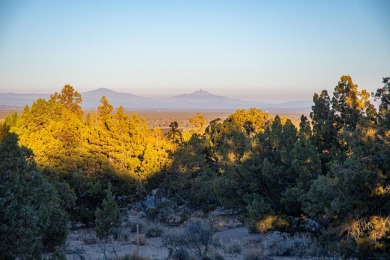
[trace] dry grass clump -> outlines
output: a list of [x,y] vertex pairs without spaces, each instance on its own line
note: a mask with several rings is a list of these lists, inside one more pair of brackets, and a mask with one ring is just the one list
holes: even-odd
[[247,260],[264,260],[268,258],[263,255],[263,251],[261,249],[255,248],[248,248],[243,250],[244,259]]
[[112,232],[110,232],[114,240],[125,242],[129,241],[130,236],[131,238],[132,233],[131,229],[130,229],[126,227],[118,227],[120,228],[115,228],[110,231]]
[[145,235],[149,238],[154,237],[161,237],[164,233],[165,229],[162,225],[158,224],[151,224],[150,226],[146,227]]
[[266,236],[262,242],[262,246],[267,255],[278,256],[286,256],[307,257],[320,256],[322,250],[318,243],[314,238],[307,234],[299,233],[292,235],[276,231],[270,233]]
[[229,242],[224,248],[225,252],[229,254],[240,254],[242,250],[242,246],[240,242],[236,240]]
[[98,241],[97,237],[94,235],[85,235],[84,237],[83,235],[83,240],[86,245],[89,245],[96,244]]

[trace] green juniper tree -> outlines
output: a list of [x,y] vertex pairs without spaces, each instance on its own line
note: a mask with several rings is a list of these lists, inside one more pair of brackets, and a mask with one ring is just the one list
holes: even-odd
[[111,229],[120,225],[120,211],[118,206],[115,200],[115,196],[113,194],[111,190],[111,184],[110,182],[106,191],[107,196],[102,203],[102,208],[97,208],[95,215],[96,217],[96,233],[99,238],[107,238]]
[[66,238],[67,232],[66,228],[67,216],[64,210],[61,206],[60,200],[55,189],[37,170],[31,150],[18,146],[18,138],[16,134],[9,133],[1,139],[0,148],[0,258],[4,257],[39,258],[42,253],[45,249],[52,250],[57,246],[63,244]]

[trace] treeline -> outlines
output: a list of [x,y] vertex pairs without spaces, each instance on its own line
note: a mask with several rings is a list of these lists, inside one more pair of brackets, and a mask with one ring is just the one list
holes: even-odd
[[[11,114],[1,126],[0,136],[1,176],[0,198],[1,224],[0,255],[11,252],[11,256],[39,254],[44,249],[52,249],[64,242],[68,217],[92,226],[103,201],[111,200],[111,185],[119,203],[131,203],[142,198],[144,191],[159,188],[159,195],[174,203],[207,212],[218,207],[230,208],[245,213],[247,225],[254,231],[263,232],[278,230],[289,232],[301,232],[299,222],[309,218],[318,224],[314,234],[324,241],[337,241],[336,250],[344,256],[368,256],[389,257],[390,243],[390,92],[389,77],[383,80],[384,86],[372,94],[380,102],[378,111],[369,100],[370,94],[364,90],[360,91],[349,76],[342,76],[331,98],[326,91],[314,95],[310,119],[302,116],[298,130],[287,118],[274,117],[257,109],[239,110],[224,120],[215,119],[206,126],[204,118],[200,113],[190,120],[197,129],[189,133],[179,132],[177,122],[172,122],[170,132],[165,136],[157,129],[151,129],[135,114],[127,115],[121,106],[115,111],[104,96],[96,113],[84,114],[80,106],[83,97],[67,84],[60,93],[56,93],[48,100],[38,99],[19,116]],[[15,245],[24,242],[6,234],[25,228],[25,222],[11,222],[21,216],[27,221],[34,216],[36,229],[31,234],[41,234],[29,240],[35,242],[34,246],[15,250]],[[43,187],[40,192],[30,183],[35,181]],[[27,214],[16,205],[28,207],[31,214]],[[54,199],[47,200],[49,192]],[[49,245],[47,237],[54,238]]]
[[185,199],[192,207],[207,210],[220,206],[239,209],[246,214],[248,225],[260,232],[279,230],[290,232],[300,231],[299,222],[309,218],[319,224],[313,229],[314,233],[330,246],[329,241],[339,241],[333,249],[344,256],[375,257],[389,257],[390,247],[390,113],[390,85],[389,78],[383,79],[384,86],[372,95],[380,102],[378,111],[369,101],[370,95],[366,90],[360,91],[349,76],[343,76],[334,90],[332,99],[325,90],[313,97],[314,104],[309,119],[302,115],[298,130],[289,119],[284,122],[277,116],[273,118],[258,110],[238,111],[224,121],[213,121],[206,129],[204,135],[193,135],[190,141],[182,144],[174,155],[170,171],[164,176],[166,193],[179,197],[178,201]]

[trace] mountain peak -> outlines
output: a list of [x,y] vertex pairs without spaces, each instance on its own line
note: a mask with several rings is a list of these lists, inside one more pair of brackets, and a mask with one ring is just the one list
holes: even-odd
[[194,92],[195,93],[205,93],[210,94],[210,93],[202,89],[199,90]]
[[212,96],[214,95],[202,89],[199,90],[194,92],[188,95],[195,96]]
[[100,88],[96,89],[91,91],[92,92],[115,92],[113,90],[106,88]]

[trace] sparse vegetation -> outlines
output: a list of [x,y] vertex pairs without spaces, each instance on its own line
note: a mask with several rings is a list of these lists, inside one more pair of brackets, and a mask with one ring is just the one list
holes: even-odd
[[164,227],[162,225],[158,224],[150,224],[146,229],[146,234],[145,232],[146,237],[161,237],[163,235],[164,231]]

